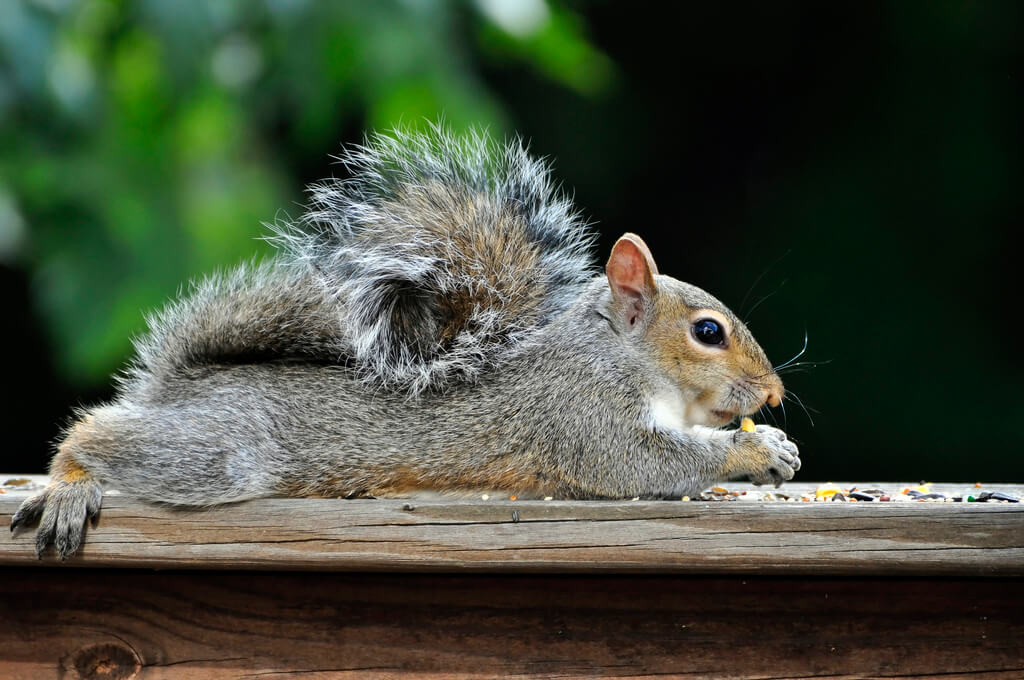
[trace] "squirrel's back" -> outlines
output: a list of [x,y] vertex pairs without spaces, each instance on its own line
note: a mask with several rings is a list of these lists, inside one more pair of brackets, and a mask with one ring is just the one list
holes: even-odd
[[175,303],[151,320],[151,334],[138,343],[140,373],[174,370],[198,364],[234,361],[293,359],[343,363],[365,382],[412,394],[473,380],[495,366],[570,305],[594,272],[590,251],[594,236],[578,212],[553,184],[547,164],[529,155],[519,139],[501,146],[480,132],[458,137],[437,125],[425,133],[398,131],[370,136],[364,145],[347,148],[339,158],[351,177],[324,181],[311,187],[311,207],[300,220],[276,224],[271,241],[281,249],[274,261],[213,278],[199,285],[192,296]]
[[775,428],[715,429],[783,399],[783,384],[743,323],[719,301],[700,289],[661,274],[641,237],[626,233],[613,246],[602,277],[594,277],[588,250],[593,237],[570,203],[553,188],[546,165],[529,157],[518,141],[501,147],[478,134],[458,139],[436,128],[429,133],[377,136],[341,156],[353,177],[314,186],[311,210],[297,222],[276,227],[277,258],[205,280],[151,321],[151,333],[138,343],[138,357],[114,402],[83,412],[58,447],[47,488],[23,502],[10,521],[12,529],[38,521],[37,554],[53,543],[62,559],[79,549],[85,524],[100,510],[103,482],[150,501],[199,506],[270,496],[395,496],[417,491],[473,493],[490,490],[572,498],[656,498],[696,494],[711,482],[745,475],[758,483],[784,482],[800,467],[797,447]]

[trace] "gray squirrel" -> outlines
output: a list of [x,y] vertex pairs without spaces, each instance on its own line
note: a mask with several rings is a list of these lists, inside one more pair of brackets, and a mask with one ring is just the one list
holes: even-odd
[[85,524],[99,513],[103,483],[146,501],[188,506],[207,506],[269,496],[386,497],[429,491],[456,494],[500,492],[524,498],[607,499],[694,496],[713,482],[738,477],[779,485],[801,467],[797,447],[777,428],[725,429],[736,417],[781,404],[784,385],[744,324],[718,300],[696,287],[661,274],[642,239],[627,233],[614,245],[602,276],[592,264],[593,231],[553,183],[549,165],[529,155],[519,140],[502,145],[479,133],[456,136],[438,125],[425,133],[401,132],[372,136],[340,157],[352,176],[312,186],[310,208],[301,219],[273,226],[276,257],[208,278],[152,318],[112,402],[81,412],[56,449],[49,486],[20,505],[10,529],[39,522],[35,548],[41,557],[51,543],[62,560],[75,553],[83,542]]

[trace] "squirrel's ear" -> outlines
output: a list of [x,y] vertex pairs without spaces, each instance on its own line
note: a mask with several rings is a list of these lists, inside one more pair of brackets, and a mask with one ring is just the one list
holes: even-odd
[[654,277],[658,273],[657,268],[650,251],[642,239],[634,234],[626,233],[614,245],[606,267],[606,273],[614,299],[624,313],[626,322],[630,328],[644,320],[648,309],[647,302],[651,300],[656,292]]

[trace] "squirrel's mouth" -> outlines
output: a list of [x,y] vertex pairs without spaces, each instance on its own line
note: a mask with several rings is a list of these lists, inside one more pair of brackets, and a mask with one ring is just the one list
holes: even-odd
[[722,410],[711,410],[710,413],[716,420],[721,421],[717,424],[723,425],[728,423],[735,419],[738,414],[734,412]]

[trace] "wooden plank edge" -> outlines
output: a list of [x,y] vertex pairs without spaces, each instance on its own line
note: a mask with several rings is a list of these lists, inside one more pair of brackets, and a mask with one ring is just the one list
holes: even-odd
[[[63,563],[50,556],[39,562],[34,556],[34,530],[22,530],[0,541],[0,565],[212,569],[538,573],[652,573],[679,574],[1024,577],[1024,507],[1020,504],[684,503],[669,501],[454,501],[298,499],[265,499],[204,510],[181,510],[108,496],[97,528],[89,530],[83,552]],[[0,497],[0,523],[8,523],[19,501]]]

